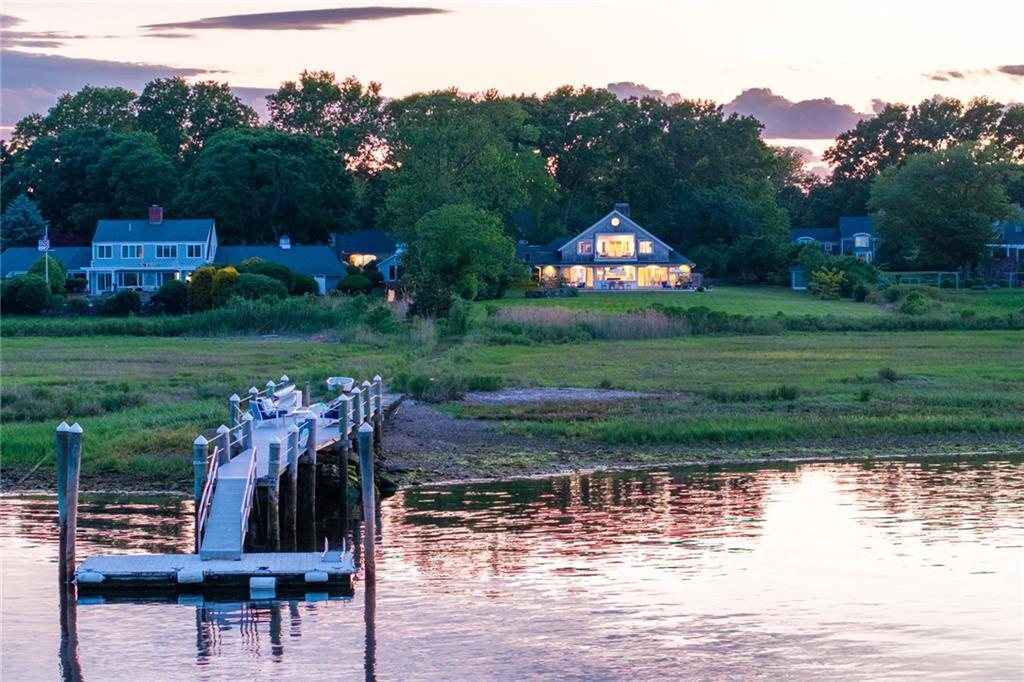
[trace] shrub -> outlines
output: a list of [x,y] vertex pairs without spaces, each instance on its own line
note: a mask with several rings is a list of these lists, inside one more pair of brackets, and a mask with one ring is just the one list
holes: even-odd
[[862,281],[858,281],[852,288],[852,297],[855,302],[865,302],[874,288],[868,284]]
[[212,298],[214,306],[222,306],[230,297],[228,291],[234,283],[238,281],[240,274],[234,267],[229,266],[218,270],[213,274],[212,289]]
[[770,392],[770,398],[791,401],[796,400],[799,396],[800,391],[798,387],[787,385],[782,385]]
[[0,302],[3,306],[4,312],[10,312],[32,314],[37,314],[47,309],[51,301],[51,291],[43,278],[32,275],[25,275],[12,278],[4,282]]
[[316,295],[320,295],[320,289],[316,279],[312,275],[299,274],[295,274],[293,280],[290,292],[291,295],[300,296],[308,294]]
[[839,299],[841,288],[846,279],[845,273],[836,268],[820,268],[812,273],[809,288],[817,294],[821,299]]
[[88,283],[87,279],[80,277],[73,277],[66,280],[65,285],[65,289],[67,293],[82,293],[86,290]]
[[46,262],[49,261],[49,269],[48,274],[49,282],[49,286],[53,294],[61,294],[65,293],[65,282],[67,278],[66,272],[62,264],[56,259],[49,255],[45,255],[38,260],[28,269],[27,274],[37,276],[45,281],[47,273],[47,267]]
[[69,300],[66,302],[64,312],[69,315],[74,316],[78,316],[87,315],[90,311],[87,301],[79,298]]
[[210,266],[205,266],[197,269],[193,272],[188,285],[188,307],[193,312],[205,311],[213,308],[213,280],[216,270]]
[[467,390],[467,381],[458,375],[444,375],[436,377],[419,374],[409,375],[401,374],[396,376],[392,384],[395,390],[408,394],[416,400],[435,403],[461,399]]
[[868,388],[863,388],[857,396],[857,400],[861,402],[868,402],[871,400],[873,393],[872,389]]
[[164,312],[171,314],[180,314],[187,311],[189,299],[189,288],[185,283],[178,280],[169,280],[164,283],[152,297],[152,302],[160,306]]
[[365,277],[370,281],[373,286],[379,286],[383,284],[384,280],[384,274],[376,270],[370,270],[368,265],[364,270],[362,274]]
[[337,289],[347,294],[359,294],[368,293],[372,287],[371,281],[361,274],[350,274],[338,284]]
[[269,277],[279,281],[285,286],[286,290],[290,290],[294,283],[295,274],[288,267],[280,264],[266,261],[257,257],[253,257],[242,262],[239,268],[239,273],[247,273]]
[[924,313],[930,309],[932,304],[929,301],[921,292],[915,291],[911,291],[906,296],[899,308],[899,313],[910,315],[916,315]]
[[880,381],[884,381],[894,383],[906,379],[907,376],[888,366],[879,369],[877,375]]
[[465,335],[469,328],[470,303],[459,297],[456,297],[451,305],[443,322],[442,333],[447,336],[452,337],[460,337]]
[[101,313],[107,315],[123,317],[133,314],[137,315],[141,309],[141,299],[139,293],[133,290],[121,290],[116,293],[102,302],[100,309]]
[[280,299],[284,298],[289,294],[286,286],[278,279],[268,276],[246,272],[241,274],[231,283],[219,290],[218,296],[226,301],[232,298],[241,298],[251,300],[256,300],[265,298]]

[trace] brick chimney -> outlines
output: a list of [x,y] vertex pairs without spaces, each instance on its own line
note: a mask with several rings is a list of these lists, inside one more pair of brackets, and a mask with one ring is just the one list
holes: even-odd
[[614,206],[614,210],[618,211],[621,214],[628,218],[631,218],[630,211],[630,207],[629,203],[616,203]]
[[157,205],[151,205],[148,210],[148,222],[151,224],[161,224],[163,220],[163,210],[161,206]]

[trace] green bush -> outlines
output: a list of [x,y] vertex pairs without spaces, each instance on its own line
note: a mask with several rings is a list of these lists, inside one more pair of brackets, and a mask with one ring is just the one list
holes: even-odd
[[921,292],[913,291],[908,293],[899,308],[899,313],[910,315],[918,315],[926,312],[933,306]]
[[184,282],[177,280],[167,280],[152,297],[152,302],[160,306],[165,313],[172,314],[180,314],[187,311],[189,299],[189,291],[188,287]]
[[384,274],[376,270],[370,270],[368,265],[364,270],[362,274],[365,277],[370,281],[373,286],[379,286],[383,284],[384,280]]
[[248,273],[256,275],[261,275],[275,279],[279,281],[285,286],[286,290],[290,290],[294,284],[295,275],[288,267],[280,264],[266,261],[257,257],[253,257],[242,262],[239,268],[240,273]]
[[446,316],[443,320],[443,334],[450,337],[459,337],[463,336],[468,332],[470,323],[470,303],[459,297],[456,297],[449,309]]
[[278,279],[263,275],[246,272],[241,274],[231,283],[220,289],[218,295],[225,301],[235,298],[239,298],[251,300],[256,300],[265,298],[280,299],[287,297],[288,291],[284,284]]
[[223,305],[230,299],[229,289],[237,282],[240,277],[240,273],[234,267],[228,266],[215,271],[212,281],[212,295],[213,305],[218,307]]
[[116,293],[102,302],[100,306],[100,312],[105,315],[124,317],[132,314],[137,315],[141,309],[141,298],[138,292],[131,290],[121,290]]
[[51,291],[43,278],[32,275],[23,275],[4,281],[0,299],[4,312],[32,314],[39,314],[48,308],[51,302]]
[[312,275],[299,274],[295,274],[293,278],[290,294],[296,296],[300,296],[308,294],[315,295],[320,295],[320,289],[316,279]]
[[82,277],[73,277],[66,280],[65,285],[65,289],[67,293],[82,293],[87,289],[88,281]]
[[80,316],[88,314],[90,309],[87,301],[80,298],[67,300],[64,310],[65,314],[73,316]]
[[361,274],[350,274],[338,284],[337,289],[347,294],[359,294],[368,293],[372,287],[370,280]]
[[888,366],[879,369],[877,375],[880,381],[883,381],[891,383],[895,383],[907,378],[907,376]]
[[216,269],[210,266],[205,266],[197,269],[193,272],[188,285],[188,307],[193,312],[197,312],[209,310],[213,307],[213,279]]
[[28,269],[27,274],[37,276],[45,281],[47,274],[46,260],[50,261],[48,274],[49,282],[49,286],[53,294],[61,294],[65,293],[65,282],[67,278],[65,269],[59,261],[51,256],[45,255],[38,260]]

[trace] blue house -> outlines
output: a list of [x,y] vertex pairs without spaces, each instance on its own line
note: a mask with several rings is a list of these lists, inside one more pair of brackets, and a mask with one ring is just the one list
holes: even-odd
[[348,274],[346,268],[337,258],[331,248],[325,245],[292,245],[288,237],[282,237],[277,245],[259,245],[221,246],[217,249],[215,259],[217,263],[237,265],[252,258],[257,258],[287,267],[294,273],[312,276],[317,282],[321,296],[326,294],[328,290],[336,288],[338,283]]
[[873,219],[868,216],[844,216],[839,218],[838,228],[825,227],[795,228],[791,230],[791,242],[798,245],[813,243],[818,245],[825,253],[835,255],[851,255],[869,262],[873,262],[877,243],[876,231]]
[[214,219],[180,219],[164,220],[162,207],[151,206],[147,220],[99,220],[93,239],[91,265],[85,269],[89,283],[89,292],[95,295],[126,288],[149,292],[156,291],[167,280],[186,280],[194,270],[212,261],[218,245]]
[[1024,258],[1024,224],[1016,224],[997,222],[994,226],[996,239],[987,245],[990,250],[990,254],[994,259],[1007,261],[1007,265],[1019,269]]
[[[0,275],[4,278],[13,277],[26,274],[29,269],[42,258],[43,254],[33,245],[32,247],[11,247],[4,250],[0,256]],[[73,247],[51,247],[48,252],[49,256],[61,263],[67,274],[68,279],[77,277],[83,279],[91,261],[91,249],[87,247]]]

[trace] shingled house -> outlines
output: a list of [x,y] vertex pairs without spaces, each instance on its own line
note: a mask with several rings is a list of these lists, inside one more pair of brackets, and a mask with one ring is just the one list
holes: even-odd
[[571,238],[560,238],[543,245],[531,245],[524,243],[517,244],[517,257],[531,267],[536,281],[543,286],[567,286],[597,291],[620,290],[657,290],[686,288],[700,283],[700,274],[693,272],[695,263],[676,251],[631,219],[629,205],[622,203],[584,231]]

